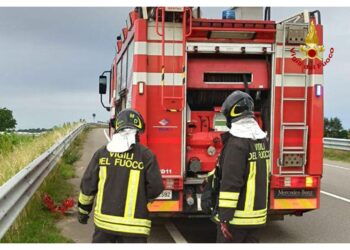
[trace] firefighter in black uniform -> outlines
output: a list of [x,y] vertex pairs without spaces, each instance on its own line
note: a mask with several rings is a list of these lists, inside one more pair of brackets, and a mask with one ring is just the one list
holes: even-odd
[[220,158],[221,177],[218,207],[218,213],[215,219],[218,223],[217,243],[227,243],[232,242],[236,243],[251,242],[249,243],[259,242],[259,238],[257,233],[257,229],[265,225],[267,217],[268,184],[270,153],[265,134],[260,128],[254,118],[254,104],[253,100],[249,94],[239,91],[234,91],[223,103],[221,111],[225,116],[230,130],[222,135],[222,139],[224,146]]
[[151,222],[148,218],[148,213],[147,204],[158,196],[163,190],[163,185],[161,175],[155,155],[146,147],[137,142],[138,134],[144,131],[145,125],[141,115],[137,111],[130,109],[126,109],[118,113],[115,124],[115,133],[112,139],[107,145],[100,148],[94,155],[90,162],[82,179],[78,205],[79,211],[79,222],[83,224],[87,223],[95,199],[94,218],[95,228],[92,243],[146,243],[151,229]]

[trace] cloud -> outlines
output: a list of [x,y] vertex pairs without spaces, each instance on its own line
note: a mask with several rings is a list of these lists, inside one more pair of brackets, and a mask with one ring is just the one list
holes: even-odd
[[97,113],[97,119],[108,120],[109,114],[100,106],[98,91],[98,77],[101,72],[109,67],[115,53],[115,39],[125,24],[124,20],[131,8],[0,8],[0,66],[1,70],[0,79],[0,107],[8,107],[14,111],[14,115],[18,122],[17,128],[42,127],[50,127],[68,121],[78,120],[80,118],[90,119],[92,113]]
[[[116,36],[120,34],[131,7],[115,8],[93,8],[89,7],[69,8],[33,8],[0,8],[0,70],[0,107],[8,107],[12,109],[17,120],[19,128],[38,127],[49,127],[61,122],[83,118],[90,119],[92,113],[97,113],[97,119],[103,120],[108,119],[108,113],[103,110],[99,102],[98,87],[98,75],[110,67],[115,51]],[[326,8],[308,7],[309,10],[320,9],[324,28],[324,39],[326,48],[333,46],[336,51],[331,63],[325,69],[325,116],[339,116],[346,127],[350,128],[350,118],[347,114],[350,72],[348,60],[350,53],[348,46],[348,41],[350,34],[348,27],[349,19],[349,8]],[[307,8],[282,8],[272,7],[271,16],[273,20],[280,20],[302,11]],[[204,17],[213,18],[220,18],[222,11],[228,7],[206,8],[202,8]]]

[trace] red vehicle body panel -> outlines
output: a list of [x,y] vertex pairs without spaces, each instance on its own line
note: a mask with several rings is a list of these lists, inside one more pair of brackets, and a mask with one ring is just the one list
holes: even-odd
[[[222,132],[215,129],[215,121],[219,105],[200,109],[190,109],[186,94],[190,91],[208,91],[213,93],[246,89],[243,82],[228,83],[214,82],[205,82],[204,73],[250,73],[252,78],[247,87],[255,94],[262,91],[266,98],[270,98],[271,124],[271,172],[269,201],[270,211],[293,214],[319,208],[320,194],[320,179],[322,175],[323,153],[323,95],[316,96],[316,85],[323,85],[323,67],[316,67],[307,71],[295,61],[288,50],[284,56],[276,52],[284,46],[277,38],[281,32],[274,21],[203,19],[189,19],[184,23],[176,25],[149,21],[138,17],[137,13],[131,12],[132,24],[130,29],[123,29],[123,39],[117,42],[118,51],[112,64],[110,99],[112,110],[111,118],[119,110],[129,106],[139,111],[142,115],[146,123],[145,133],[141,137],[141,142],[150,148],[157,156],[166,189],[172,191],[172,198],[167,200],[161,199],[154,202],[148,208],[153,212],[200,212],[185,203],[190,199],[200,193],[203,187],[199,184],[189,183],[193,176],[188,171],[190,162],[194,160],[201,161],[200,174],[206,174],[214,168],[216,159],[222,147],[220,136]],[[297,78],[292,79],[284,88],[284,98],[303,98],[307,90],[306,120],[308,128],[307,145],[307,162],[304,175],[279,175],[281,112],[281,74],[295,75],[297,77],[307,74],[310,80],[305,88]],[[192,44],[215,44],[240,45],[245,52],[245,46],[253,45],[271,48],[271,52],[247,55],[243,52],[232,55],[217,53],[190,53],[185,51],[187,45]],[[304,104],[299,101],[288,101],[283,106],[283,122],[301,122],[304,117]],[[126,89],[119,89],[118,65],[127,53],[131,53],[132,62],[126,82]],[[301,147],[303,143],[303,131],[291,130],[284,133],[284,147]],[[212,31],[254,32],[252,39],[209,38]],[[316,193],[316,197],[290,199],[278,198],[278,191],[289,189],[311,191]],[[256,110],[256,118],[261,127],[267,126],[262,112]],[[320,44],[323,44],[322,26],[317,24],[316,29]],[[208,147],[215,147],[215,155],[208,155]],[[322,62],[316,59],[309,61],[309,67]],[[162,31],[172,35],[158,36],[156,29],[158,24],[158,33]],[[132,43],[134,50],[128,50]],[[290,49],[295,48],[287,43]]]

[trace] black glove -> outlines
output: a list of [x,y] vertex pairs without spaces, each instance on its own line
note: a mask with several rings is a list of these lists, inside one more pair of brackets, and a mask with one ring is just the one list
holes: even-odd
[[83,224],[87,224],[89,217],[89,215],[85,214],[79,213],[78,218],[79,223]]

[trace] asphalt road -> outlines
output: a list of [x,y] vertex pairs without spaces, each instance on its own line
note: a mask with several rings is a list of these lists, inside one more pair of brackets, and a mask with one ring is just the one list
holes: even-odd
[[[265,228],[261,230],[261,242],[266,243],[350,243],[350,164],[325,160],[324,165],[324,175],[321,181],[322,185],[321,206],[319,210],[310,212],[305,214],[301,217],[290,216],[286,217],[284,221],[278,221],[270,222]],[[153,220],[151,236],[148,241],[152,243],[214,243],[216,236],[216,226],[208,219],[189,219],[185,218],[167,219],[160,218]],[[71,238],[76,242],[91,242],[91,236],[93,232],[93,224],[91,219],[88,225],[85,226],[77,224],[75,215],[60,222],[59,226],[65,236]],[[72,181],[78,186],[79,180],[84,169],[91,157],[94,151],[106,142],[102,129],[94,129],[88,136],[84,146],[84,153],[82,158],[77,164],[77,172],[78,178]]]
[[[83,145],[83,153],[81,159],[75,164],[76,170],[76,178],[71,180],[74,185],[76,189],[75,192],[77,198],[79,193],[79,187],[82,176],[83,175],[88,164],[96,150],[100,148],[104,144],[107,142],[105,137],[103,133],[103,129],[100,128],[91,130],[87,136],[85,141]],[[87,243],[91,242],[91,238],[94,230],[94,226],[92,218],[89,220],[87,225],[82,225],[77,222],[77,217],[76,213],[66,217],[58,223],[58,226],[64,236],[71,239],[75,242],[80,243]]]

